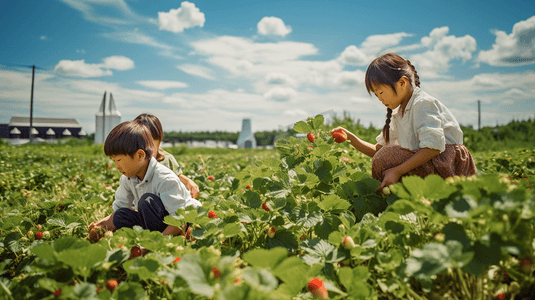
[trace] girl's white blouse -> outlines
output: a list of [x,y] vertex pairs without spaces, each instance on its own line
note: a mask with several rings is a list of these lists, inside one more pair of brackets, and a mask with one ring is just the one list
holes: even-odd
[[[393,110],[390,125],[390,141],[389,145],[397,145],[410,150],[416,150],[422,148],[430,148],[439,150],[443,153],[446,144],[463,144],[463,133],[458,123],[453,115],[440,101],[426,93],[416,86],[412,95],[405,109],[405,113],[402,115],[400,106]],[[376,139],[378,144],[384,146],[385,142],[382,132]]]

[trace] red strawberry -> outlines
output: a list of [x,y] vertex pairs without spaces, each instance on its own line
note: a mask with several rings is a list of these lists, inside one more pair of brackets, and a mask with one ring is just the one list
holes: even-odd
[[111,292],[113,292],[114,289],[117,288],[118,284],[116,280],[115,279],[111,279],[109,280],[108,280],[106,284],[106,288]]
[[174,263],[178,263],[181,259],[181,257],[176,257],[174,261]]
[[335,142],[340,143],[344,142],[347,140],[347,136],[346,132],[342,129],[339,129],[332,132],[332,137],[333,137]]
[[520,268],[523,272],[527,274],[532,272],[531,265],[532,265],[532,261],[530,259],[526,258],[520,262]]
[[307,138],[312,144],[316,138],[316,136],[312,133],[311,132],[307,134]]
[[130,255],[129,259],[132,259],[141,256],[141,250],[140,246],[136,245],[137,246],[133,246],[130,251]]
[[270,209],[265,201],[262,205],[262,208],[267,211],[268,211],[269,213]]
[[59,297],[61,294],[61,289],[56,289],[53,294],[55,297]]
[[215,280],[216,279],[221,277],[221,273],[220,270],[216,267],[212,267],[212,271],[214,275]]
[[342,244],[343,246],[346,250],[350,250],[355,247],[354,241],[353,240],[350,236],[346,236],[344,239]]
[[217,218],[217,216],[215,212],[213,211],[209,211],[208,216],[210,218]]
[[246,188],[249,189],[251,189],[251,185],[248,184]]
[[309,146],[308,145],[307,150],[312,150],[315,148],[313,146]]
[[41,232],[36,232],[35,235],[35,239],[37,240],[41,240],[43,237],[43,233]]
[[214,176],[208,176],[208,179],[211,180],[215,180]]
[[495,296],[495,300],[505,300],[506,298],[506,294],[504,293],[500,293]]
[[270,227],[268,230],[268,231],[267,235],[271,238],[274,238],[275,234],[275,232],[276,232],[274,227]]
[[308,289],[312,294],[315,298],[323,299],[327,299],[328,297],[328,293],[324,284],[322,280],[317,278],[312,278],[308,283]]

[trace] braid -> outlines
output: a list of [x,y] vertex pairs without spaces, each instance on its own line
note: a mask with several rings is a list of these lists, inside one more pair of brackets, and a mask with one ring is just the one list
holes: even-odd
[[385,125],[383,129],[383,135],[387,145],[389,144],[389,137],[390,125],[392,113],[392,109],[388,108],[387,109],[387,113],[386,117],[387,117]]
[[420,82],[419,77],[415,68],[414,65],[413,66],[409,60],[406,60],[408,65],[412,70],[413,71],[414,79],[415,82],[414,82],[417,87],[420,87]]

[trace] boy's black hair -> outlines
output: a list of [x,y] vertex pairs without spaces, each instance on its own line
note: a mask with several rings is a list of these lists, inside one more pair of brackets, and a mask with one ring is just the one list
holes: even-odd
[[107,137],[104,146],[104,151],[107,156],[118,155],[128,155],[132,157],[140,149],[144,151],[147,159],[151,158],[155,148],[151,134],[147,127],[137,122],[128,121],[120,124],[113,128]]

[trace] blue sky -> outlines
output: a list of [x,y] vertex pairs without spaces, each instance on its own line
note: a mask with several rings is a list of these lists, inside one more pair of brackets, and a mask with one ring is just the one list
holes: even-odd
[[25,66],[37,65],[34,96],[34,116],[76,117],[88,134],[95,131],[95,116],[105,91],[111,92],[124,121],[134,119],[139,113],[152,113],[159,117],[166,131],[240,131],[242,118],[251,118],[254,131],[277,129],[316,114],[332,110],[340,116],[344,110],[363,124],[382,127],[387,109],[374,97],[370,97],[365,90],[364,73],[371,60],[384,53],[394,52],[410,60],[418,71],[423,89],[443,102],[463,125],[477,125],[477,100],[482,102],[482,126],[490,126],[535,116],[535,10],[524,1],[254,1],[204,1],[53,0],[49,1],[1,1],[0,6],[0,38],[2,45],[0,60],[0,123],[7,123],[11,117],[29,115],[31,70]]

